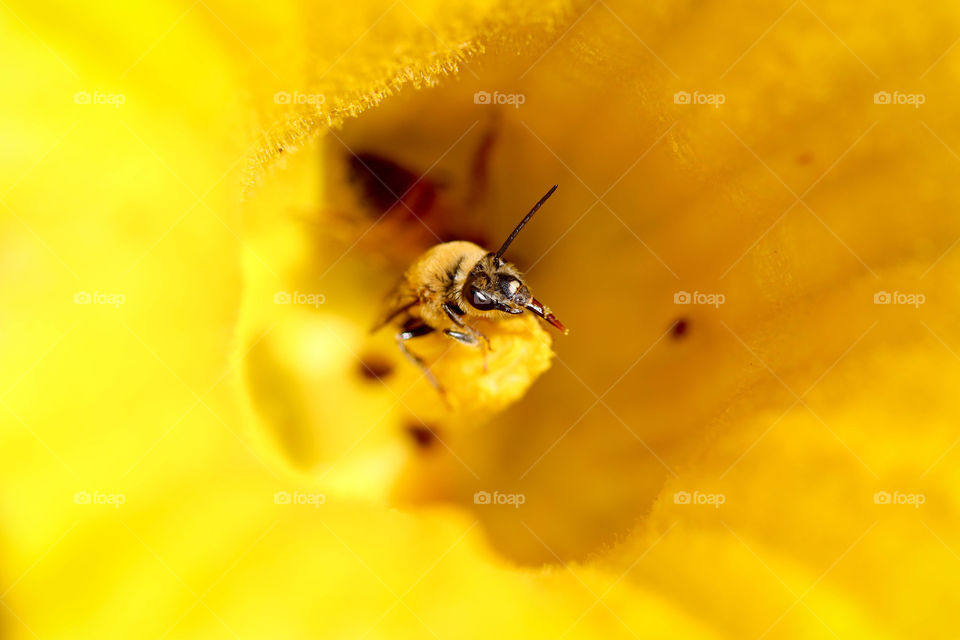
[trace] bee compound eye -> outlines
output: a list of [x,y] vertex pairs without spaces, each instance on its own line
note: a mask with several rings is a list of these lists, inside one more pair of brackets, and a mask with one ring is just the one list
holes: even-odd
[[522,286],[522,284],[519,279],[510,276],[500,278],[499,287],[501,292],[509,298],[515,296]]
[[492,298],[482,291],[475,287],[471,287],[468,302],[475,308],[479,310],[491,310],[496,307],[496,303]]

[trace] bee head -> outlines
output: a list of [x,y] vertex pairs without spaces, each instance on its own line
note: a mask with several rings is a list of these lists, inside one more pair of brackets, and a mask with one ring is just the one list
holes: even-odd
[[496,258],[495,254],[489,253],[478,261],[466,279],[462,292],[462,298],[477,311],[499,311],[511,314],[521,314],[532,298],[529,288],[524,284],[518,271],[513,265]]
[[513,265],[500,258],[533,215],[552,194],[557,187],[553,186],[536,204],[517,226],[501,247],[496,253],[488,253],[476,263],[466,279],[461,292],[461,297],[474,309],[481,312],[489,312],[498,311],[510,314],[519,314],[526,310],[530,311],[564,333],[568,332],[563,324],[541,303],[533,297],[529,289],[523,282],[519,270]]

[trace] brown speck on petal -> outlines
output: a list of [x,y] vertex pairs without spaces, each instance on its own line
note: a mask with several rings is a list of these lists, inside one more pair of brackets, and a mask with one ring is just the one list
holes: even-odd
[[407,427],[406,431],[413,441],[416,447],[420,449],[427,449],[432,447],[435,443],[437,439],[435,431],[426,425],[420,424],[412,424]]
[[679,339],[684,338],[688,330],[688,320],[685,318],[680,318],[675,321],[671,327],[671,337],[674,339]]
[[361,359],[359,366],[359,374],[368,380],[382,380],[391,375],[394,369],[393,363],[387,358],[378,354],[365,354]]

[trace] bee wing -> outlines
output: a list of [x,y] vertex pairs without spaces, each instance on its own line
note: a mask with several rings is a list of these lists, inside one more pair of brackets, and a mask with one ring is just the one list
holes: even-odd
[[376,332],[391,322],[404,312],[408,311],[420,303],[419,297],[410,292],[403,287],[398,287],[388,298],[385,306],[386,310],[370,331]]

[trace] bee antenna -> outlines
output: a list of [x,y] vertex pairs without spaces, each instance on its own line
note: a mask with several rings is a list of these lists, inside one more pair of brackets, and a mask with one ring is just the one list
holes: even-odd
[[536,212],[555,191],[558,185],[554,185],[532,208],[520,222],[503,244],[495,255],[494,259],[497,264],[502,256],[519,233]]

